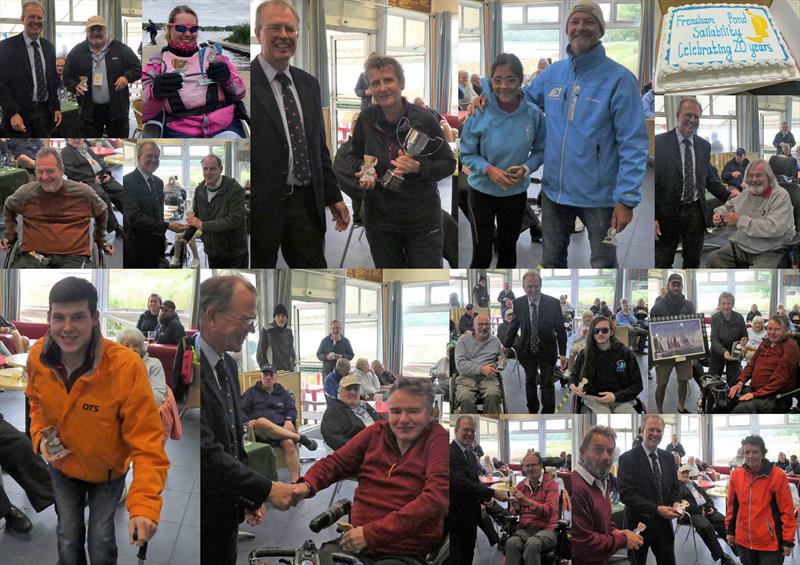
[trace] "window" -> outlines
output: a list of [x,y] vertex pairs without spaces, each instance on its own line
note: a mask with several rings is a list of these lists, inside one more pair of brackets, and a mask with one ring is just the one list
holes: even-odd
[[[329,307],[328,303],[314,302],[304,302],[293,297],[292,308],[295,313],[296,319],[294,335],[298,342],[298,354],[301,367],[312,367],[322,370],[322,362],[317,359],[316,353],[323,338],[329,334],[329,323],[328,319]],[[320,375],[323,380],[326,375]]]
[[378,306],[378,288],[368,288],[347,284],[345,292],[345,304],[346,314],[345,321],[348,339],[353,343],[357,344],[354,361],[359,358],[364,357],[371,361],[378,358],[379,336],[378,319],[379,315]]
[[525,420],[521,421],[507,420],[509,443],[509,462],[518,464],[530,448],[539,451],[539,428],[540,421],[536,420]]
[[598,414],[595,416],[597,425],[602,425],[613,428],[617,434],[617,439],[616,443],[617,453],[622,453],[631,449],[633,440],[636,434],[636,429],[634,426],[632,415],[609,414]]
[[738,146],[736,110],[736,96],[696,96],[703,107],[703,114],[696,134],[712,143],[712,153],[735,151]]
[[[432,287],[447,287],[440,284],[409,284],[403,286],[402,293],[403,314],[402,329],[402,374],[417,376],[428,376],[430,370],[444,355],[449,336],[449,307],[446,303],[432,304]],[[437,288],[436,295],[440,296],[443,291]]]
[[784,453],[788,459],[790,455],[800,455],[800,415],[779,414],[769,415],[763,414],[758,416],[758,431],[763,439],[768,450],[768,460],[777,460],[779,451]]
[[[82,278],[91,282],[97,286],[94,276],[98,272],[93,270],[74,270],[20,269],[16,271],[19,277],[19,321],[46,323],[49,306],[49,294],[53,285],[61,279],[71,276]],[[146,309],[146,298],[142,303]]]
[[595,298],[599,297],[601,301],[605,301],[609,308],[613,311],[615,303],[615,280],[616,270],[612,269],[582,269],[578,271],[578,303],[574,305],[580,309],[589,309],[594,302]]
[[406,12],[392,11],[387,16],[387,55],[396,58],[403,68],[405,77],[405,86],[403,94],[409,101],[417,97],[429,100],[426,96],[426,74],[427,61],[426,57],[427,39],[427,19],[422,16],[412,15]]
[[697,312],[705,313],[709,315],[717,309],[719,296],[724,291],[731,292],[735,298],[735,310],[745,315],[751,305],[755,303],[762,315],[768,315],[770,309],[772,272],[768,270],[733,270],[729,271],[715,270],[698,270],[694,272],[696,291],[696,306]]
[[562,451],[571,454],[573,453],[572,437],[573,419],[570,415],[569,417],[551,418],[544,419],[545,427],[545,441],[543,453],[543,457],[554,457],[559,456]]
[[731,415],[714,415],[712,422],[712,455],[713,465],[722,465],[727,466],[731,460],[735,457],[738,449],[741,445],[741,440],[752,433],[751,426],[750,415],[735,416]]
[[490,457],[495,457],[500,458],[499,451],[499,422],[495,420],[484,418],[478,418],[478,442],[483,450],[484,454]]
[[[702,424],[702,420],[701,416],[693,415],[679,415],[680,430],[679,435],[679,441],[683,446],[687,456],[694,456],[703,460],[703,455],[701,442]],[[669,442],[672,438],[666,438],[665,442]]]

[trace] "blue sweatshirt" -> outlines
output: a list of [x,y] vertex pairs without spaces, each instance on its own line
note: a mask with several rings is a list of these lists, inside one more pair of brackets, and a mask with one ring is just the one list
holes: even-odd
[[527,166],[530,172],[536,171],[542,165],[545,148],[545,121],[541,111],[528,99],[523,97],[515,111],[509,113],[501,109],[487,79],[483,78],[481,82],[486,99],[486,106],[483,112],[475,112],[464,124],[460,145],[461,160],[471,171],[467,182],[471,188],[491,196],[506,197],[526,192],[531,180],[526,175],[516,184],[506,190],[493,183],[485,172],[490,164],[503,170],[511,166]]
[[559,204],[584,208],[614,206],[619,202],[634,208],[641,200],[640,188],[644,178],[648,148],[648,140],[639,91],[635,78],[626,68],[606,57],[604,47],[599,43],[591,51],[579,57],[572,55],[571,47],[567,47],[568,57],[551,65],[525,89],[526,94],[545,112],[548,142],[545,147],[545,163],[542,188],[549,199]]

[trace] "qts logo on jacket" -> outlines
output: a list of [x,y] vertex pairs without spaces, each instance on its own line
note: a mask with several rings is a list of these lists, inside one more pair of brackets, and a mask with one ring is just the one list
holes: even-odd
[[88,412],[96,413],[99,412],[99,405],[92,404],[88,403],[84,403],[82,406],[82,409]]
[[616,364],[616,372],[624,372],[626,367],[626,363],[625,360],[618,360]]

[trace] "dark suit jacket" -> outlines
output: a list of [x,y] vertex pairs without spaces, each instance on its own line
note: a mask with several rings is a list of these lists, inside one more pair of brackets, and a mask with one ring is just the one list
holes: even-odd
[[[0,105],[3,111],[3,125],[6,130],[11,131],[10,121],[11,117],[30,108],[33,103],[33,97],[34,79],[24,37],[21,33],[0,42]],[[48,107],[51,112],[60,109],[57,93],[57,76],[55,66],[55,49],[52,43],[40,36],[40,43],[45,61],[45,74],[48,90]]]
[[123,177],[124,229],[125,234],[124,257],[124,266],[128,268],[158,268],[165,251],[165,235],[168,225],[163,218],[164,202],[163,181],[154,175],[157,195],[153,196],[144,178],[139,171],[136,169]]
[[[555,364],[559,354],[567,355],[567,340],[563,317],[559,300],[553,297],[542,294],[540,299],[537,320],[537,330],[539,334],[539,356],[548,363]],[[503,342],[504,347],[512,347],[518,332],[521,328],[521,341],[519,354],[529,354],[529,349],[531,330],[531,322],[527,294],[515,299],[513,303],[513,317]]]
[[714,508],[714,503],[704,489],[700,487],[695,483],[694,485],[697,490],[705,500],[705,505],[698,505],[694,497],[688,487],[683,483],[679,481],[678,483],[679,487],[679,500],[687,500],[690,504],[687,508],[687,513],[692,515],[703,514],[705,506],[709,505]]
[[[61,150],[61,155],[64,166],[65,173],[69,179],[89,184],[96,184],[95,179],[95,174],[90,164],[81,154],[77,149],[68,144]],[[90,156],[97,161],[102,168],[102,172],[110,172],[104,163],[103,159],[99,158],[90,148],[87,148]]]
[[459,445],[453,440],[450,445],[449,459],[450,463],[450,494],[449,517],[451,526],[476,528],[481,516],[481,502],[489,500],[493,495],[492,489],[480,483],[476,468],[468,463]]
[[[252,142],[266,158],[253,160],[251,207],[254,216],[269,218],[274,209],[280,209],[282,195],[286,190],[288,170],[289,148],[278,107],[283,101],[276,99],[257,58],[251,62],[252,115]],[[295,67],[290,67],[290,72],[300,99],[312,173],[312,181],[320,227],[324,231],[326,227],[325,206],[342,201],[326,142],[327,134],[325,130],[321,106],[320,85],[313,76]],[[252,267],[267,267],[262,235],[280,227],[280,223],[268,221],[252,222]]]
[[[655,150],[657,156],[655,166],[655,219],[660,223],[660,229],[679,230],[678,214],[683,186],[683,170],[680,150],[675,128],[655,137]],[[707,219],[705,190],[709,191],[723,203],[727,200],[729,192],[718,176],[716,169],[711,166],[709,159],[711,151],[710,144],[695,134],[694,138],[695,166],[695,185],[698,189],[700,197],[699,199],[703,214]]]
[[[669,525],[669,522],[657,515],[657,491],[653,479],[653,472],[647,455],[641,446],[636,446],[621,455],[619,459],[619,465],[618,484],[621,501],[625,504],[624,517],[624,528],[634,530],[640,520],[649,526],[659,520]],[[657,452],[662,476],[662,505],[670,506],[679,500],[679,482],[677,478],[677,471],[673,456],[659,448]]]
[[232,393],[234,408],[233,421],[229,420],[227,408],[216,382],[213,369],[205,355],[201,352],[202,409],[201,422],[201,487],[203,491],[203,501],[201,507],[202,525],[211,529],[234,528],[244,519],[244,511],[257,508],[263,503],[271,488],[271,481],[249,467],[243,443],[243,422],[240,404],[240,390],[237,376],[238,371],[235,361],[226,353],[224,357]]

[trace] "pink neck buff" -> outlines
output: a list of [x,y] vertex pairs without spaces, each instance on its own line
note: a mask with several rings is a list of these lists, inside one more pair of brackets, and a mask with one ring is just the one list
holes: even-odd
[[170,51],[176,55],[183,57],[188,57],[192,55],[198,51],[198,47],[197,43],[188,43],[171,40],[168,43],[168,47]]

